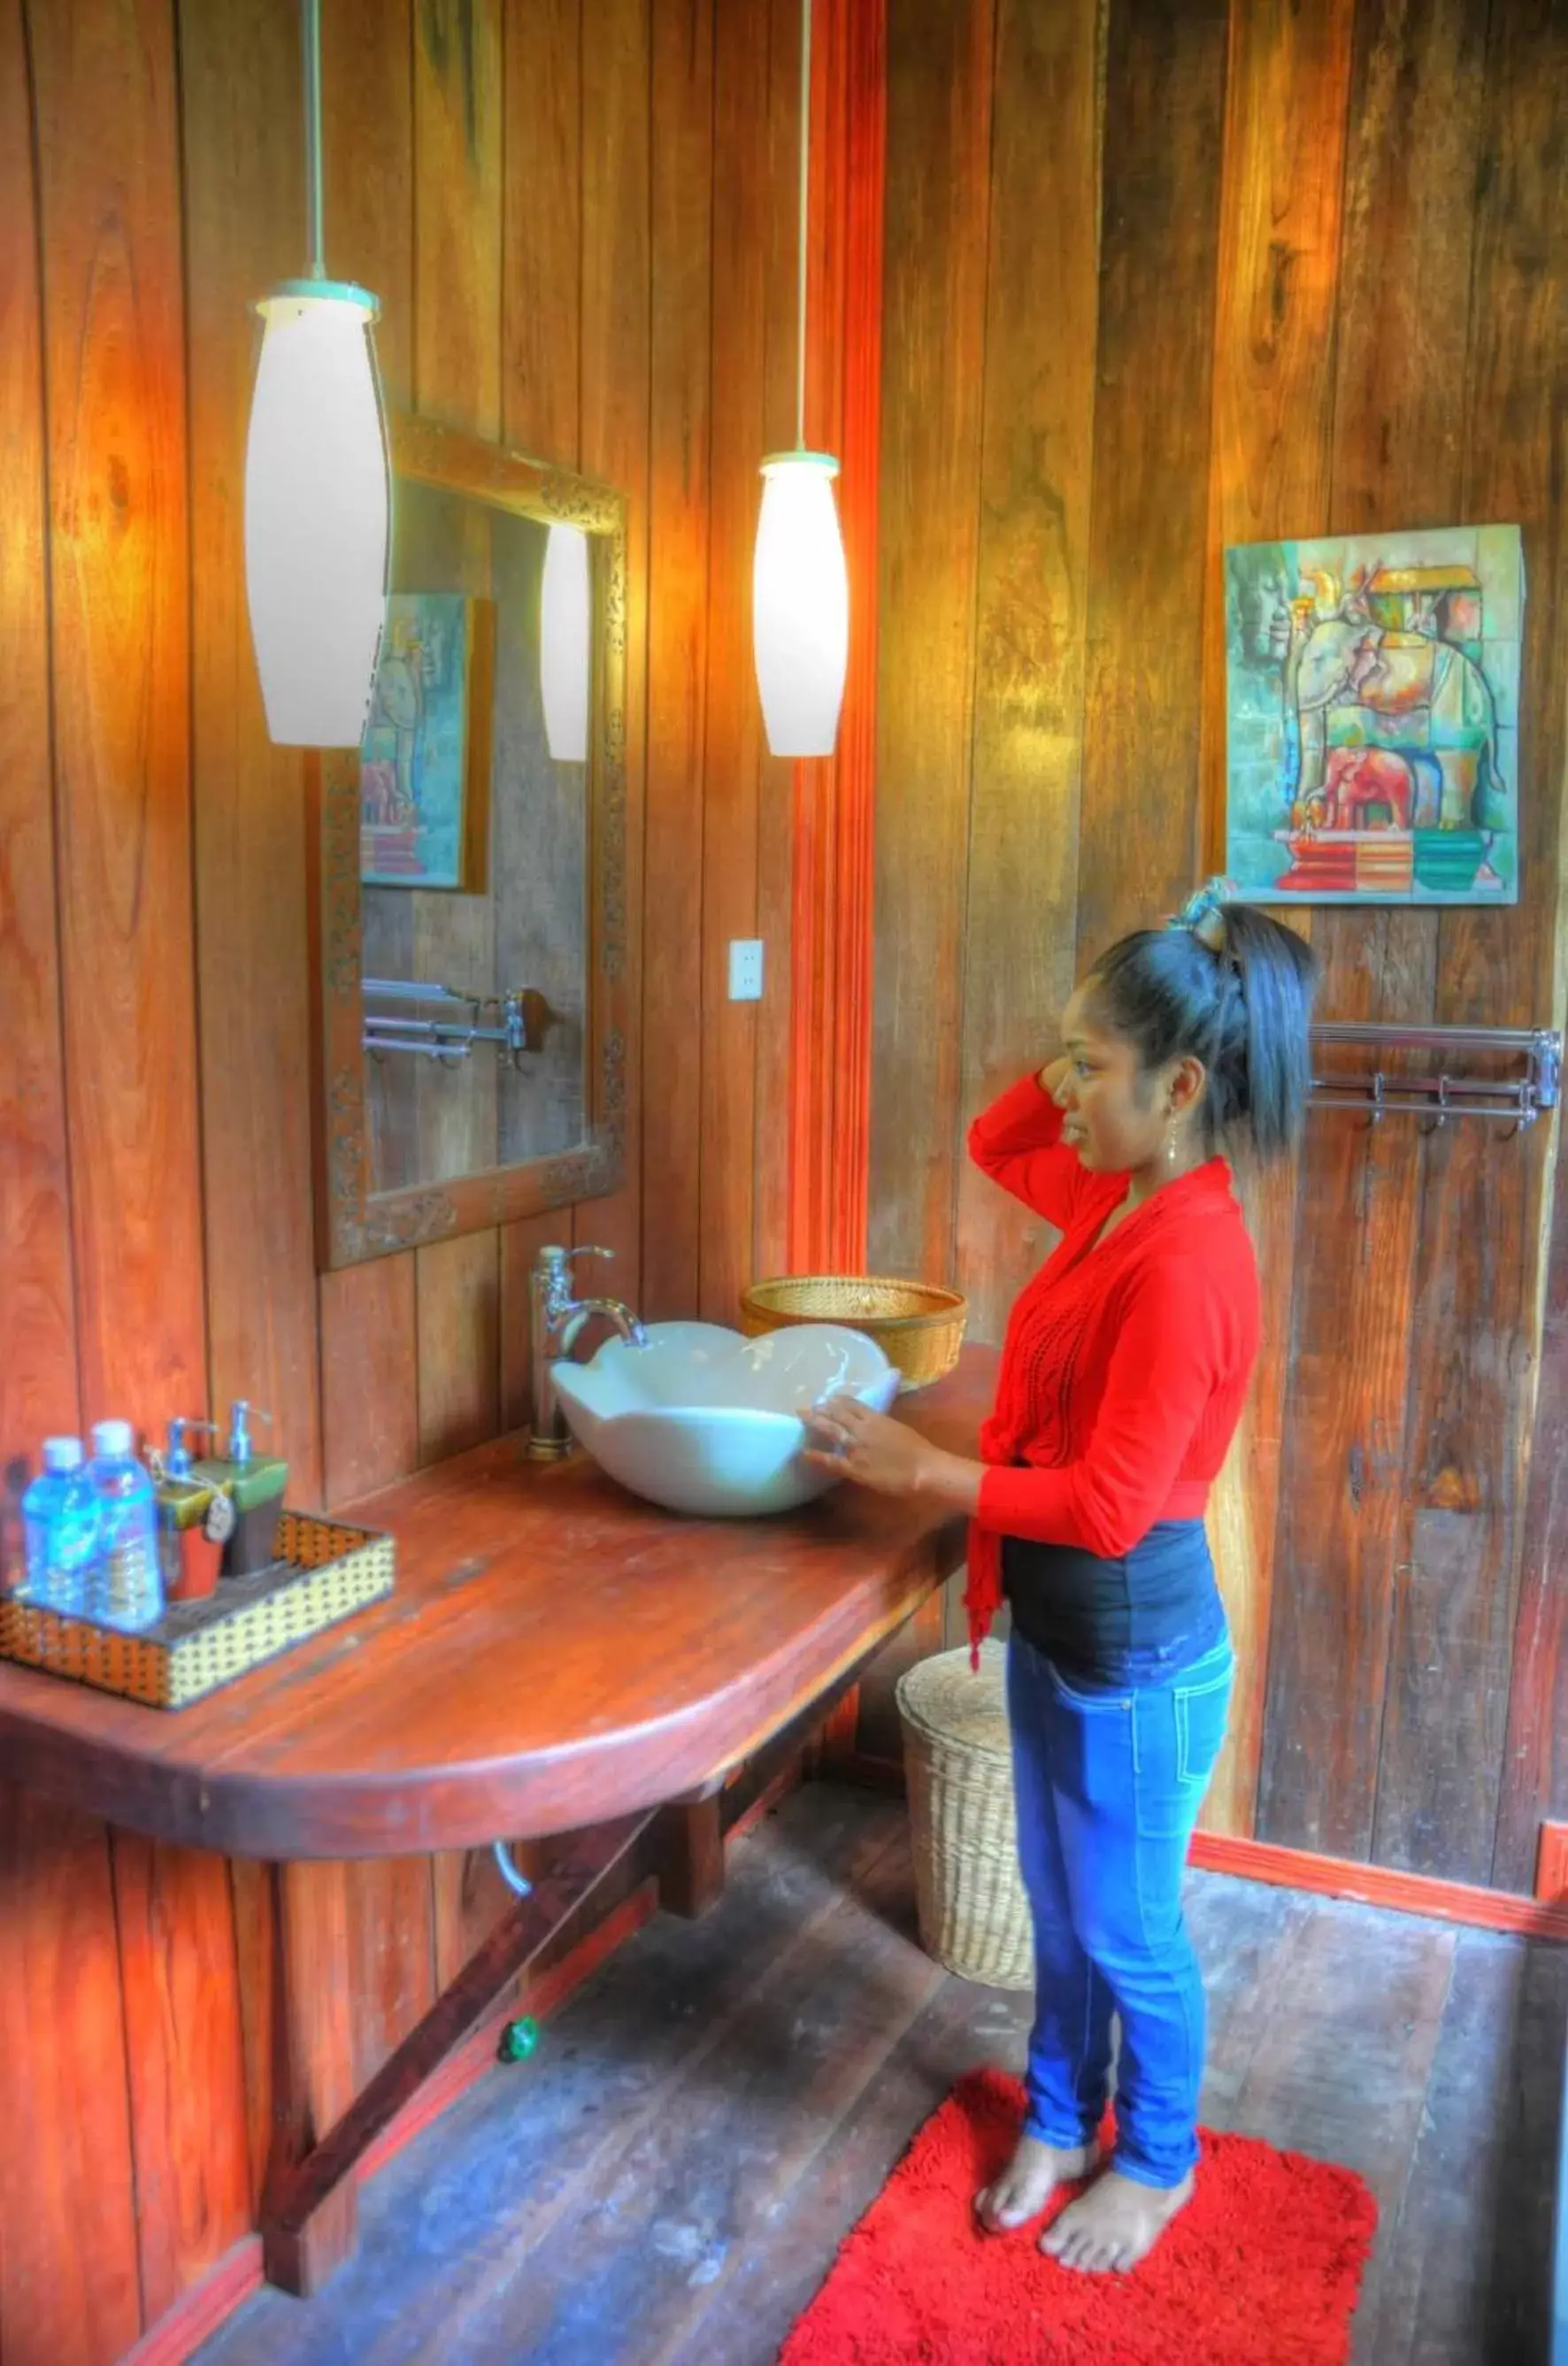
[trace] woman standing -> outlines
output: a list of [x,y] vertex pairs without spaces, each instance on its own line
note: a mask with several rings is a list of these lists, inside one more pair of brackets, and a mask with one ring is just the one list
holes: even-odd
[[[1124,938],[1101,959],[1067,1004],[1062,1056],[1007,1093],[971,1130],[971,1156],[1064,1237],[1014,1307],[979,1463],[941,1452],[902,1425],[841,1398],[814,1418],[824,1461],[875,1491],[935,1494],[972,1515],[967,1611],[975,1652],[1004,1594],[1013,1613],[1007,1669],[1021,1861],[1033,1926],[1037,1976],[1024,2129],[1011,2164],[976,2201],[982,2225],[1002,2233],[1038,2218],[1058,2184],[1093,2176],[1042,2237],[1042,2248],[1078,2270],[1125,2270],[1141,2259],[1192,2191],[1205,2029],[1203,1987],[1180,1910],[1186,1849],[1224,1736],[1235,1661],[1205,1538],[1203,1510],[1239,1418],[1259,1342],[1259,1292],[1253,1252],[1224,1152],[1242,1146],[1262,1160],[1286,1153],[1298,1134],[1310,1079],[1308,1030],[1315,965],[1304,941],[1255,909],[1223,903],[1218,885],[1201,892],[1174,923]],[[1096,2137],[1108,2098],[1113,2012],[1120,2021],[1115,2151],[1101,2164]]]

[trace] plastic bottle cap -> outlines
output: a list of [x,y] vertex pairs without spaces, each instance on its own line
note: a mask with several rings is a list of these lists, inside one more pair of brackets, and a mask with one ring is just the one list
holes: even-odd
[[92,1432],[95,1450],[98,1455],[112,1458],[129,1457],[133,1451],[133,1432],[130,1423],[121,1420],[110,1420],[98,1423]]
[[81,1468],[84,1459],[81,1440],[69,1436],[48,1437],[43,1443],[42,1459],[45,1470],[53,1473],[66,1473]]

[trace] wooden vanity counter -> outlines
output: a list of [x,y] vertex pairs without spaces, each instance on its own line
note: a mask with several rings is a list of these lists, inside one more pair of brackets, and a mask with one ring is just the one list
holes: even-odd
[[[931,1506],[870,1497],[846,1487],[795,1515],[741,1524],[683,1521],[627,1496],[585,1460],[531,1466],[516,1436],[481,1447],[343,1512],[396,1537],[396,1591],[388,1598],[184,1711],[158,1711],[0,1662],[0,1772],[112,1823],[192,1848],[266,1860],[273,1932],[269,2147],[259,2214],[265,2274],[297,2293],[317,2290],[355,2246],[358,2179],[368,2158],[479,2020],[660,1822],[671,1827],[669,1902],[700,1912],[724,1866],[719,1787],[727,1772],[786,1729],[802,1730],[958,1564],[964,1524]],[[519,1896],[357,2092],[346,2016],[355,1990],[343,1859],[478,1848],[496,1840],[536,1842]],[[972,1348],[948,1381],[907,1402],[905,1417],[946,1447],[971,1451],[994,1388],[995,1355]]]
[[[760,1747],[896,1630],[959,1562],[963,1523],[929,1506],[840,1490],[798,1515],[740,1524],[680,1520],[624,1493],[581,1456],[559,1467],[526,1463],[516,1436],[483,1447],[349,1507],[343,1515],[396,1537],[397,1586],[389,1597],[184,1711],[150,1710],[56,1678],[0,1662],[0,1771],[111,1821],[169,1842],[270,1861],[406,1854],[576,1830],[694,1792]],[[905,1402],[905,1417],[946,1446],[970,1452],[994,1388],[995,1354],[971,1347],[950,1380]]]

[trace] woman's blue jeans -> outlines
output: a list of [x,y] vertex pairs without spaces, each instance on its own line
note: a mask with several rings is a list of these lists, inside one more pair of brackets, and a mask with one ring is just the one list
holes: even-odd
[[1074,1689],[1049,1659],[1015,1632],[1009,1644],[1008,1681],[1021,1865],[1032,1911],[1036,1955],[1035,2017],[1028,2054],[1026,2132],[1059,2148],[1077,2148],[1095,2137],[1108,2100],[1113,2011],[1121,2022],[1114,2167],[1128,2178],[1160,2189],[1179,2185],[1197,2161],[1196,2113],[1204,2057],[1205,2008],[1201,1977],[1182,1915],[1181,1887],[1189,1841],[1224,1739],[1235,1662],[1228,1636],[1188,1665],[1106,1691]]

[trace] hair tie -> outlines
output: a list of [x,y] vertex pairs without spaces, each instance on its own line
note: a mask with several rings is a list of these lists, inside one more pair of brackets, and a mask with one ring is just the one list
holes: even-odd
[[1167,924],[1168,928],[1189,930],[1212,954],[1220,955],[1225,951],[1226,934],[1223,904],[1235,891],[1234,883],[1226,877],[1214,877],[1195,892],[1179,912]]

